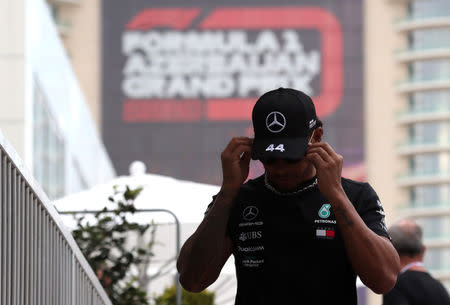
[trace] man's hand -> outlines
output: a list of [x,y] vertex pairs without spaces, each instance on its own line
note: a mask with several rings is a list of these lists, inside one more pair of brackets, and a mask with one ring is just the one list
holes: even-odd
[[306,155],[306,158],[315,166],[317,173],[319,191],[330,201],[340,195],[344,192],[341,183],[341,177],[343,162],[343,157],[335,152],[329,144],[325,142],[319,142],[315,143],[309,143]]
[[223,177],[222,190],[234,191],[238,191],[246,179],[249,173],[249,165],[251,157],[251,150],[253,139],[245,137],[235,137],[230,141],[221,155]]

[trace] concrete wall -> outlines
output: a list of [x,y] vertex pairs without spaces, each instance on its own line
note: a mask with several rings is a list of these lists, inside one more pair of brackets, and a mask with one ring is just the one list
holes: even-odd
[[25,86],[24,82],[25,74],[25,5],[23,0],[0,0],[0,91],[1,95],[0,102],[0,126],[4,134],[9,140],[21,157],[24,158],[25,150],[25,107],[24,103],[25,97]]
[[80,0],[80,4],[58,4],[59,16],[61,19],[69,24],[67,33],[61,36],[67,51],[75,73],[79,82],[98,130],[101,130],[101,74],[101,18],[100,14],[101,4],[101,0]]
[[[396,92],[395,84],[404,79],[407,71],[395,61],[395,52],[403,48],[405,44],[401,35],[394,30],[394,21],[405,14],[405,3],[401,1],[379,1],[365,0],[365,40],[364,44],[365,70],[365,114],[364,118],[365,126],[365,148],[368,179],[378,194],[386,212],[386,222],[389,227],[396,217],[396,205],[407,201],[407,197],[397,185],[396,177],[406,170],[406,165],[399,157],[396,151],[396,146],[404,136],[396,124],[395,113],[404,107],[405,99]],[[369,292],[368,305],[381,305],[381,296]]]

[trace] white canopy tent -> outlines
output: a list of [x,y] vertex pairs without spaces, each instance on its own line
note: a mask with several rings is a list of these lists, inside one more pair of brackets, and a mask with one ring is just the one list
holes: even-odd
[[[166,176],[145,173],[145,166],[141,163],[133,163],[130,168],[131,176],[121,176],[108,182],[94,187],[88,190],[59,199],[53,202],[56,208],[60,212],[91,210],[100,210],[105,207],[109,208],[113,206],[108,199],[114,192],[114,186],[121,190],[128,186],[132,188],[143,187],[142,191],[135,201],[135,208],[140,209],[164,209],[172,211],[179,218],[180,226],[181,245],[193,233],[202,219],[207,206],[211,201],[213,195],[217,194],[220,188],[218,186],[179,180]],[[165,276],[160,276],[150,284],[150,295],[160,294],[164,288],[171,285],[176,271],[174,258],[176,250],[176,235],[173,217],[169,213],[156,212],[151,213],[136,213],[132,219],[140,223],[149,223],[153,221],[158,225],[155,238],[157,242],[153,249],[155,254],[152,261],[149,273],[155,273],[170,260],[168,267],[169,271]],[[219,278],[209,289],[216,292],[216,305],[222,305],[233,304],[236,287],[234,264],[232,257],[225,265]],[[72,215],[62,215],[64,224],[70,228],[75,227],[75,221]]]
[[[200,223],[202,219],[208,203],[211,202],[212,196],[219,191],[219,186],[204,184],[189,181],[179,180],[171,177],[147,173],[138,171],[129,176],[121,176],[106,183],[98,185],[88,190],[65,197],[55,201],[54,204],[59,211],[75,211],[100,209],[106,206],[112,206],[107,197],[113,194],[113,187],[116,186],[120,189],[125,189],[125,185],[131,188],[142,187],[144,188],[136,200],[134,205],[139,209],[154,209],[159,208],[168,209],[174,212],[182,223]],[[154,216],[155,221],[162,221],[171,220],[170,218],[163,215]]]

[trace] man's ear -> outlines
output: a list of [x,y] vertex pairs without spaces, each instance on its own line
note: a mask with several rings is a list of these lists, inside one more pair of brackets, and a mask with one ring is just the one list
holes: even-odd
[[425,254],[426,248],[426,247],[424,244],[421,252],[419,255],[420,259],[423,260]]
[[315,129],[311,140],[311,143],[317,143],[322,141],[323,132],[323,128],[321,127],[319,127]]

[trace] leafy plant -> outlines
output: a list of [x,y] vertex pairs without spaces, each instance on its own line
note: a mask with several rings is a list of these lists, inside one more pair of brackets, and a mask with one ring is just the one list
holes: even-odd
[[[128,220],[129,216],[136,213],[134,202],[141,192],[143,187],[131,189],[127,186],[125,191],[119,191],[118,187],[114,187],[114,194],[107,199],[114,205],[113,210],[105,208],[95,214],[96,222],[91,224],[85,217],[77,218],[77,227],[72,233],[79,247],[99,279],[110,299],[114,305],[148,305],[148,297],[146,291],[139,285],[138,276],[138,270],[142,270],[142,264],[147,267],[151,256],[153,256],[152,249],[154,242],[155,225],[151,224],[142,225]],[[151,237],[149,242],[133,246],[129,244],[128,237],[132,235],[137,236],[137,240],[142,240],[142,237],[150,230]]]
[[[182,305],[214,305],[215,293],[205,290],[199,293],[192,293],[182,289]],[[163,293],[155,298],[155,305],[176,305],[176,288],[174,284],[173,286],[166,288]]]

